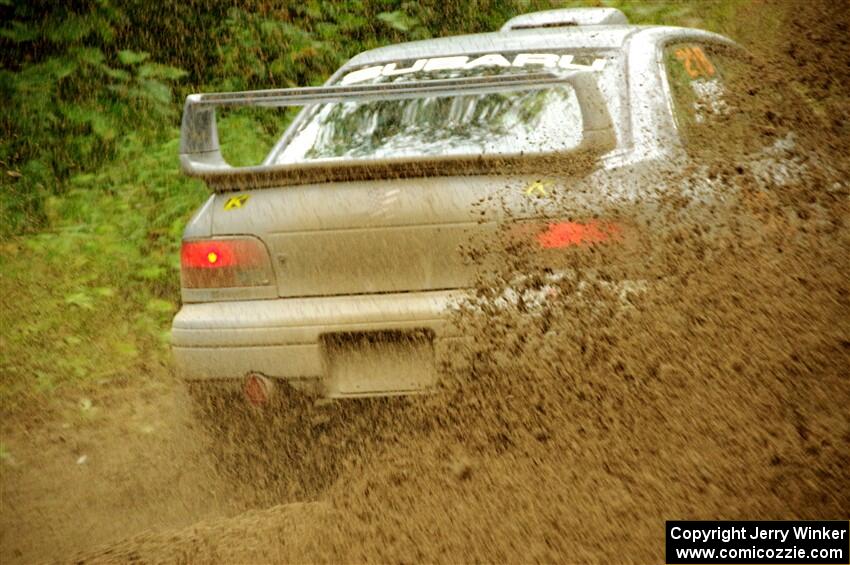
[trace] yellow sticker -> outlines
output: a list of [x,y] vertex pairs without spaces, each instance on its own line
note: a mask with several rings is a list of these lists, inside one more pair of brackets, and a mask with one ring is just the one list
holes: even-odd
[[524,193],[528,196],[548,196],[547,188],[553,185],[553,181],[547,180],[543,181],[537,180],[531,183],[524,189]]
[[227,200],[224,206],[224,210],[230,210],[243,207],[242,206],[246,203],[250,196],[251,195],[246,194],[242,195],[234,196]]

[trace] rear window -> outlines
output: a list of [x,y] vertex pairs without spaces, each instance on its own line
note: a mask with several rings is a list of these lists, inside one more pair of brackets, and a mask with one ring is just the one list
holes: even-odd
[[[423,156],[540,153],[567,151],[578,146],[582,139],[582,121],[576,93],[571,86],[564,84],[544,89],[396,100],[361,101],[318,105],[306,110],[307,115],[289,131],[272,161],[278,164],[349,159],[374,159]],[[611,57],[603,54],[553,52],[549,53],[489,54],[399,61],[355,69],[341,76],[336,84],[373,84],[549,71],[566,73],[579,69],[594,70],[600,75],[614,66]]]
[[766,81],[765,73],[738,51],[720,46],[691,43],[669,45],[665,50],[665,62],[672,96],[674,115],[681,138],[688,151],[693,154],[710,153],[721,151],[739,155],[754,152],[774,142],[789,131],[785,124],[780,123],[779,109],[790,101],[787,90]]

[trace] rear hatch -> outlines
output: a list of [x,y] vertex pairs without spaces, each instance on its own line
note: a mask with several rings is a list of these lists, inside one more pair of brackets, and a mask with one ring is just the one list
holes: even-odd
[[[329,183],[217,195],[214,208],[213,233],[217,235],[255,234],[266,244],[272,260],[279,297],[296,297],[450,289],[471,286],[479,262],[473,257],[475,248],[493,237],[506,214],[517,220],[540,215],[539,190],[554,191],[568,181],[542,181],[536,177],[510,178],[490,176],[472,176]],[[226,209],[227,202],[244,194],[250,195],[242,206]]]
[[[267,246],[279,297],[303,297],[453,289],[471,286],[479,263],[473,255],[475,246],[495,233],[501,220],[543,217],[547,193],[582,194],[572,189],[578,179],[599,168],[598,158],[617,146],[606,94],[600,89],[601,76],[620,84],[613,55],[558,53],[485,54],[407,60],[351,70],[330,87],[189,96],[184,112],[181,157],[184,169],[219,191],[211,208],[213,236],[257,236]],[[215,122],[215,107],[223,105],[306,106],[268,157],[260,166],[232,168],[221,157]],[[555,176],[539,177],[537,163],[558,163]]]

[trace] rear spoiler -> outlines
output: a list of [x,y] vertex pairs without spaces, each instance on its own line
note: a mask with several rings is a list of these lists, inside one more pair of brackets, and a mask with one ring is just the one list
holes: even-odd
[[213,190],[231,190],[338,180],[359,180],[377,178],[447,174],[460,170],[466,174],[507,167],[516,172],[525,167],[539,170],[539,160],[556,160],[563,157],[563,153],[537,154],[533,156],[516,154],[405,157],[376,159],[356,159],[231,167],[221,155],[214,109],[221,106],[237,107],[242,106],[279,107],[361,101],[407,99],[436,96],[448,96],[543,89],[562,84],[569,84],[575,89],[583,120],[583,138],[580,147],[569,152],[600,152],[614,147],[614,137],[610,116],[591,70],[580,70],[567,73],[540,72],[517,75],[503,75],[367,85],[343,85],[250,91],[230,93],[193,94],[186,97],[181,127],[180,156],[182,170],[188,175],[204,179]]

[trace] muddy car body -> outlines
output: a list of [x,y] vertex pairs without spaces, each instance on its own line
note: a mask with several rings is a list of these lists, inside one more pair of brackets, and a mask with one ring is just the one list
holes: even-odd
[[[633,26],[615,9],[541,11],[511,20],[499,32],[422,41],[384,47],[357,55],[331,77],[325,87],[189,96],[184,113],[181,159],[185,173],[203,178],[215,192],[187,225],[184,236],[182,306],[172,326],[174,358],[187,380],[261,380],[261,388],[280,380],[321,396],[337,398],[422,392],[434,384],[433,360],[445,344],[459,336],[448,322],[452,309],[471,287],[476,267],[458,251],[470,238],[493,232],[503,221],[546,221],[548,232],[536,236],[543,246],[560,247],[606,238],[605,229],[577,211],[593,209],[593,219],[640,200],[645,181],[640,171],[659,163],[678,162],[683,157],[682,123],[674,97],[670,65],[687,80],[708,84],[720,76],[713,54],[735,52],[735,44],[722,36],[694,29]],[[216,105],[305,106],[263,163],[253,167],[230,167],[220,155],[215,125]],[[445,113],[425,122],[426,100],[463,100],[461,110],[495,95],[506,116],[536,102],[563,104],[541,119],[515,119],[500,131],[481,115],[460,124],[482,125],[483,139],[454,143]],[[402,133],[362,131],[388,108],[409,108],[413,119]],[[591,163],[589,170],[540,173],[551,160]],[[361,108],[365,114],[345,122]]]

